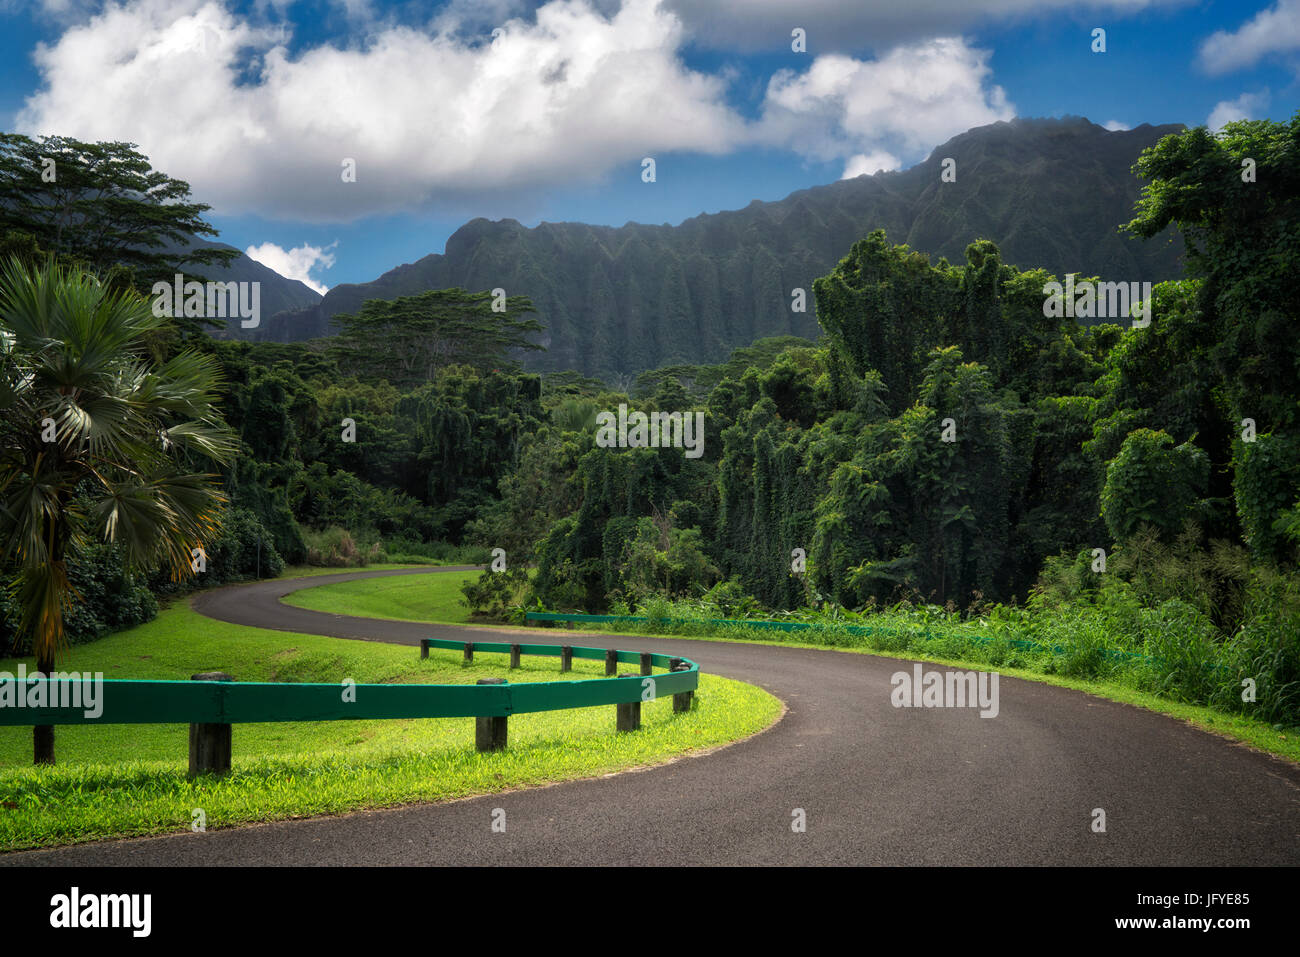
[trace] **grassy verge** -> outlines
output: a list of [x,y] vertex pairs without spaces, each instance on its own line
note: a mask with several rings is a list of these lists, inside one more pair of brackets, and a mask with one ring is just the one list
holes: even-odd
[[360,567],[330,567],[305,565],[295,566],[287,566],[275,580],[279,580],[373,571],[419,568],[431,570],[444,566],[452,566],[469,563],[447,562],[428,559],[418,561],[399,563],[375,563]]
[[[864,654],[908,660],[928,661],[956,667],[994,669],[1004,675],[1067,688],[1179,718],[1196,727],[1300,764],[1300,728],[1275,726],[1242,715],[1226,713],[1210,707],[1173,700],[1134,686],[1142,674],[1134,669],[1115,671],[1120,680],[1075,677],[1061,673],[1064,657],[1049,650],[1016,649],[1006,641],[977,642],[965,628],[947,630],[942,626],[928,626],[933,637],[927,639],[901,625],[891,634],[847,637],[832,631],[827,640],[808,640],[807,634],[773,639],[772,634],[734,626],[711,632],[703,628],[694,631],[689,623],[664,630],[612,628],[609,624],[572,626],[574,635],[585,632],[626,634],[630,637],[662,638],[667,637],[781,646]],[[551,630],[541,626],[540,633]]]
[[328,613],[412,621],[431,621],[462,624],[469,622],[469,609],[462,603],[461,584],[479,578],[479,572],[459,573],[448,572],[440,574],[365,579],[319,586],[295,592],[282,599],[286,604]]
[[[643,730],[634,734],[615,734],[613,707],[512,716],[509,747],[504,753],[480,754],[473,749],[473,719],[309,722],[236,726],[233,738],[233,772],[223,779],[188,781],[185,725],[64,726],[56,729],[57,766],[31,768],[29,727],[0,727],[0,851],[187,830],[201,808],[209,828],[443,800],[592,776],[655,763],[743,738],[768,727],[780,714],[781,703],[759,688],[704,674],[692,712],[674,716],[669,698],[643,704]],[[506,656],[485,654],[466,664],[456,652],[435,652],[422,662],[415,648],[259,630],[210,620],[178,601],[147,624],[74,649],[71,667],[119,678],[186,679],[196,671],[225,670],[241,681],[473,682],[482,677],[507,677],[514,681],[558,680],[558,660],[524,657],[522,669],[509,673]],[[603,663],[574,660],[574,679],[603,676]],[[14,671],[18,660],[0,660],[0,670]]]
[[[1096,648],[1066,649],[1065,653],[1017,648],[1009,640],[978,641],[979,628],[969,623],[926,622],[924,628],[933,638],[920,637],[917,623],[902,616],[878,615],[862,623],[881,628],[878,634],[858,637],[832,627],[814,637],[812,632],[777,633],[732,626],[717,629],[694,621],[655,627],[620,628],[610,624],[559,625],[574,632],[612,632],[642,637],[678,637],[836,650],[968,667],[974,665],[996,669],[1002,674],[1069,688],[1162,713],[1293,761],[1300,762],[1300,729],[1274,726],[1252,718],[1163,697],[1141,687],[1152,679],[1139,662],[1113,662],[1108,677],[1080,677],[1070,672],[1082,664],[1097,668]],[[382,585],[373,581],[359,581],[311,588],[290,596],[294,604],[325,611],[433,622],[465,621],[465,610],[448,604],[445,596],[458,593],[462,576],[448,574],[431,583],[422,576],[384,580]],[[1085,652],[1090,656],[1086,662],[1075,661]],[[382,602],[369,599],[382,594]]]

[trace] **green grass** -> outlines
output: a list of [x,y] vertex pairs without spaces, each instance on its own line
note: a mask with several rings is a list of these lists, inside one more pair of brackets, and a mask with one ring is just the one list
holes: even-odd
[[461,584],[479,578],[479,572],[447,573],[366,579],[317,586],[292,593],[283,599],[286,604],[328,613],[412,621],[451,623],[469,623],[469,609],[462,603]]
[[419,559],[418,561],[391,563],[376,563],[361,567],[334,567],[303,565],[286,566],[284,570],[275,580],[280,580],[350,573],[415,568],[423,568],[427,570],[442,566],[452,566],[471,563],[465,562],[445,562],[433,559]]
[[[44,847],[113,837],[157,834],[190,829],[194,809],[203,809],[208,830],[258,822],[451,799],[597,775],[659,762],[747,737],[771,725],[781,714],[781,702],[759,688],[704,674],[691,712],[674,716],[669,697],[642,705],[642,731],[616,735],[613,706],[512,716],[507,751],[481,755],[473,749],[473,718],[247,724],[233,729],[233,773],[221,779],[187,780],[187,728],[183,725],[63,726],[56,730],[56,766],[32,768],[30,728],[0,727],[0,851]],[[512,681],[560,680],[557,659],[524,656],[521,669],[509,672],[507,655],[480,654],[469,664],[456,652],[433,652],[422,662],[416,648],[253,629],[204,618],[179,601],[164,610],[155,621],[76,648],[66,667],[116,678],[186,679],[197,671],[224,670],[239,680],[472,683],[482,677],[509,677]],[[574,679],[603,676],[603,662],[574,660]],[[18,660],[0,660],[0,670],[14,671]]]

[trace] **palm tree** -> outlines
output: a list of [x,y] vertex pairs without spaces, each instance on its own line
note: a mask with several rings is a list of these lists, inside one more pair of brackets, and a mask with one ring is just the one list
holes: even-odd
[[[225,500],[210,475],[194,470],[202,461],[230,462],[237,439],[214,408],[221,377],[213,358],[188,350],[161,362],[150,353],[150,344],[170,319],[155,316],[148,302],[134,291],[111,291],[92,274],[47,263],[29,269],[13,258],[0,267],[0,537],[3,567],[14,570],[8,586],[18,608],[16,641],[30,640],[38,671],[48,675],[68,648],[62,618],[76,596],[68,580],[67,565],[92,538],[117,543],[128,567],[145,570],[165,563],[177,580],[191,572],[191,556],[218,528],[218,510]],[[33,738],[35,763],[53,763],[53,726],[34,726]]]

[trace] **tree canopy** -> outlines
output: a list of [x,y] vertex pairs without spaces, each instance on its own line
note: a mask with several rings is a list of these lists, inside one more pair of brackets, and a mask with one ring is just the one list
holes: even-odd
[[544,348],[528,338],[543,329],[535,319],[519,318],[533,311],[531,302],[524,296],[498,297],[488,291],[473,293],[457,287],[388,300],[367,300],[357,313],[335,317],[342,327],[327,348],[340,365],[361,376],[375,379],[384,378],[398,387],[411,387],[433,380],[436,370],[459,363],[483,370],[518,366],[511,353]]
[[180,255],[177,251],[201,236],[215,237],[218,231],[201,217],[211,207],[190,200],[190,185],[153,168],[133,144],[122,142],[84,142],[70,137],[48,136],[33,138],[17,134],[0,134],[0,235],[9,232],[30,235],[43,250],[80,263],[101,275],[116,266],[132,269],[137,289],[148,290],[155,281],[170,281],[178,267],[191,263],[198,265],[226,263],[239,254],[232,250],[197,248]]

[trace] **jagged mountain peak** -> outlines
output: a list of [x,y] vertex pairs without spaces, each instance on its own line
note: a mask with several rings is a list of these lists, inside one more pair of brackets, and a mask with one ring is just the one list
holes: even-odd
[[[1111,131],[1082,117],[1018,118],[972,129],[952,137],[914,167],[802,189],[776,201],[753,200],[744,208],[695,216],[676,226],[628,223],[621,227],[549,222],[530,228],[513,219],[470,219],[448,239],[445,250],[389,272],[370,283],[335,286],[315,308],[273,316],[254,337],[285,341],[329,334],[332,316],[357,309],[367,299],[408,295],[431,288],[503,289],[533,299],[549,340],[548,352],[528,357],[530,367],[608,376],[638,372],[688,355],[698,362],[721,361],[734,348],[768,335],[818,335],[815,312],[790,313],[791,289],[811,290],[815,278],[828,272],[856,240],[881,227],[893,241],[960,264],[971,241],[987,237],[999,244],[1004,261],[1023,267],[1155,281],[1181,276],[1181,241],[1140,241],[1120,234],[1116,227],[1130,219],[1142,185],[1130,170],[1142,149],[1184,127],[1176,124]],[[956,182],[942,182],[940,172],[945,158],[956,160]]]

